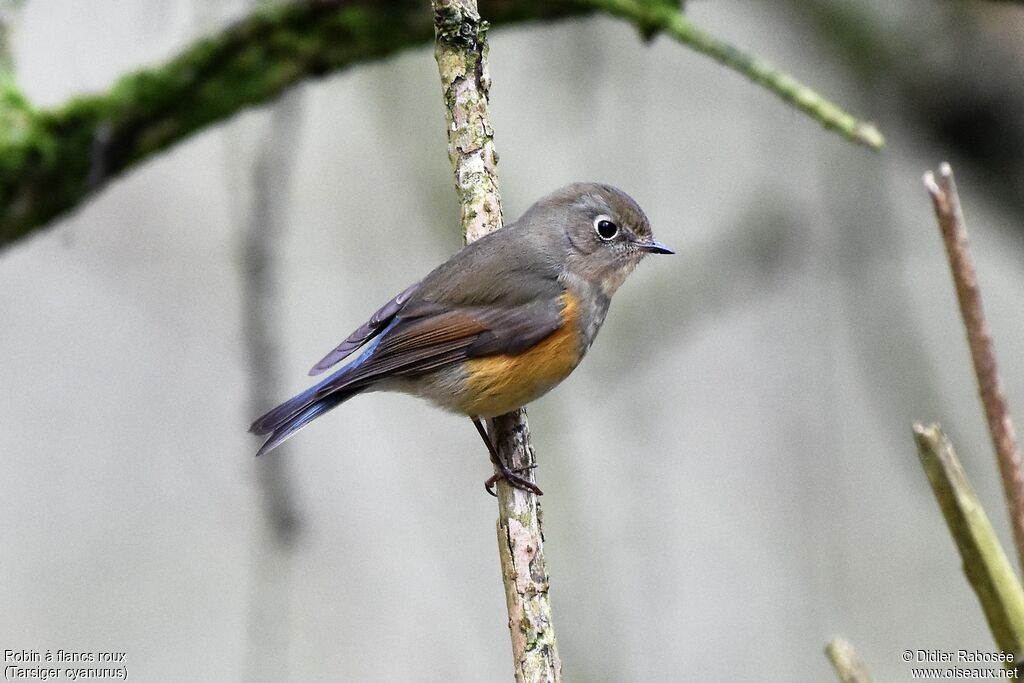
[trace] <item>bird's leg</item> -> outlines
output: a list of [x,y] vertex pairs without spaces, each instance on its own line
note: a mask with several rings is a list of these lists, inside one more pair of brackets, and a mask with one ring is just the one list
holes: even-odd
[[511,486],[540,495],[544,495],[536,484],[526,479],[519,474],[535,467],[535,465],[517,469],[509,468],[499,455],[495,446],[488,435],[483,425],[478,417],[470,417],[487,448],[491,460],[497,471],[485,481],[485,490],[491,495],[496,497],[494,486],[498,480],[505,479]]

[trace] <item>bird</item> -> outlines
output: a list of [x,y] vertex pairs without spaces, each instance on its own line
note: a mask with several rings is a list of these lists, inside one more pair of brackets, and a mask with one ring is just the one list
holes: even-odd
[[250,432],[267,437],[256,456],[265,454],[325,413],[360,394],[375,391],[395,391],[424,398],[444,410],[471,418],[497,471],[485,483],[485,489],[494,496],[493,485],[502,478],[515,487],[541,495],[539,487],[503,461],[481,422],[517,409],[549,392],[576,368],[593,343],[605,319],[612,296],[647,254],[674,254],[670,248],[654,239],[648,218],[634,199],[612,185],[585,182],[568,185],[538,200],[519,219],[465,246],[441,265],[383,305],[370,318],[311,368],[309,375],[318,376],[360,350],[357,356],[321,381],[265,413],[251,424]]

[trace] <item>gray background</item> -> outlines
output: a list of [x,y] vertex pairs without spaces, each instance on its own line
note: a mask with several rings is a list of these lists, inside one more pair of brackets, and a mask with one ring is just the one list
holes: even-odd
[[[995,649],[917,460],[909,424],[937,419],[946,427],[1008,548],[1008,526],[944,257],[920,174],[952,153],[921,132],[905,101],[871,92],[800,11],[784,4],[690,3],[693,20],[793,72],[883,128],[890,146],[881,156],[846,143],[733,73],[663,37],[646,47],[631,29],[609,18],[492,32],[492,104],[506,217],[515,218],[536,198],[575,179],[611,182],[633,194],[677,256],[648,259],[617,296],[601,336],[573,378],[532,406],[556,624],[567,681],[822,681],[831,676],[820,648],[837,633],[854,641],[880,680],[910,680],[903,649]],[[251,376],[246,360],[242,239],[268,186],[277,288],[268,305],[281,366],[277,400],[307,386],[307,368],[383,302],[460,247],[436,67],[426,47],[301,86],[281,103],[238,116],[141,165],[70,217],[0,255],[0,648],[124,650],[132,680],[343,680],[502,681],[512,674],[494,534],[495,504],[480,488],[490,469],[472,425],[404,396],[362,396],[311,427],[270,458],[253,459]],[[35,103],[57,105],[74,94],[105,89],[124,71],[158,62],[247,9],[244,3],[29,0],[17,21],[17,77]],[[984,190],[1007,169],[964,164],[958,176],[1010,405],[1024,411],[1024,263],[1019,212]],[[921,60],[941,60],[958,28],[935,2],[910,2],[895,10],[864,2],[884,28],[919,39]],[[286,544],[268,522],[264,467],[290,490],[299,532]],[[1024,45],[1021,8],[984,6],[976,21]],[[262,189],[253,168],[268,153]]]

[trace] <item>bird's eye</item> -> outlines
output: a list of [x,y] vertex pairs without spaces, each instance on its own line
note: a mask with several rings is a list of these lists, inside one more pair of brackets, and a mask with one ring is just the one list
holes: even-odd
[[605,241],[609,241],[615,238],[620,230],[617,224],[610,220],[605,216],[599,216],[595,221],[595,228],[600,238]]

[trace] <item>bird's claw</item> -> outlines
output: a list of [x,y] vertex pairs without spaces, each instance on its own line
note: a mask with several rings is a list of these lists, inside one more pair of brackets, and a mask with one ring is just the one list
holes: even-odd
[[543,495],[542,490],[535,484],[517,473],[526,472],[537,467],[536,463],[524,467],[511,469],[511,468],[496,472],[489,478],[484,483],[485,490],[492,496],[497,497],[495,486],[497,482],[503,479],[512,486],[521,490],[533,493],[538,496]]

